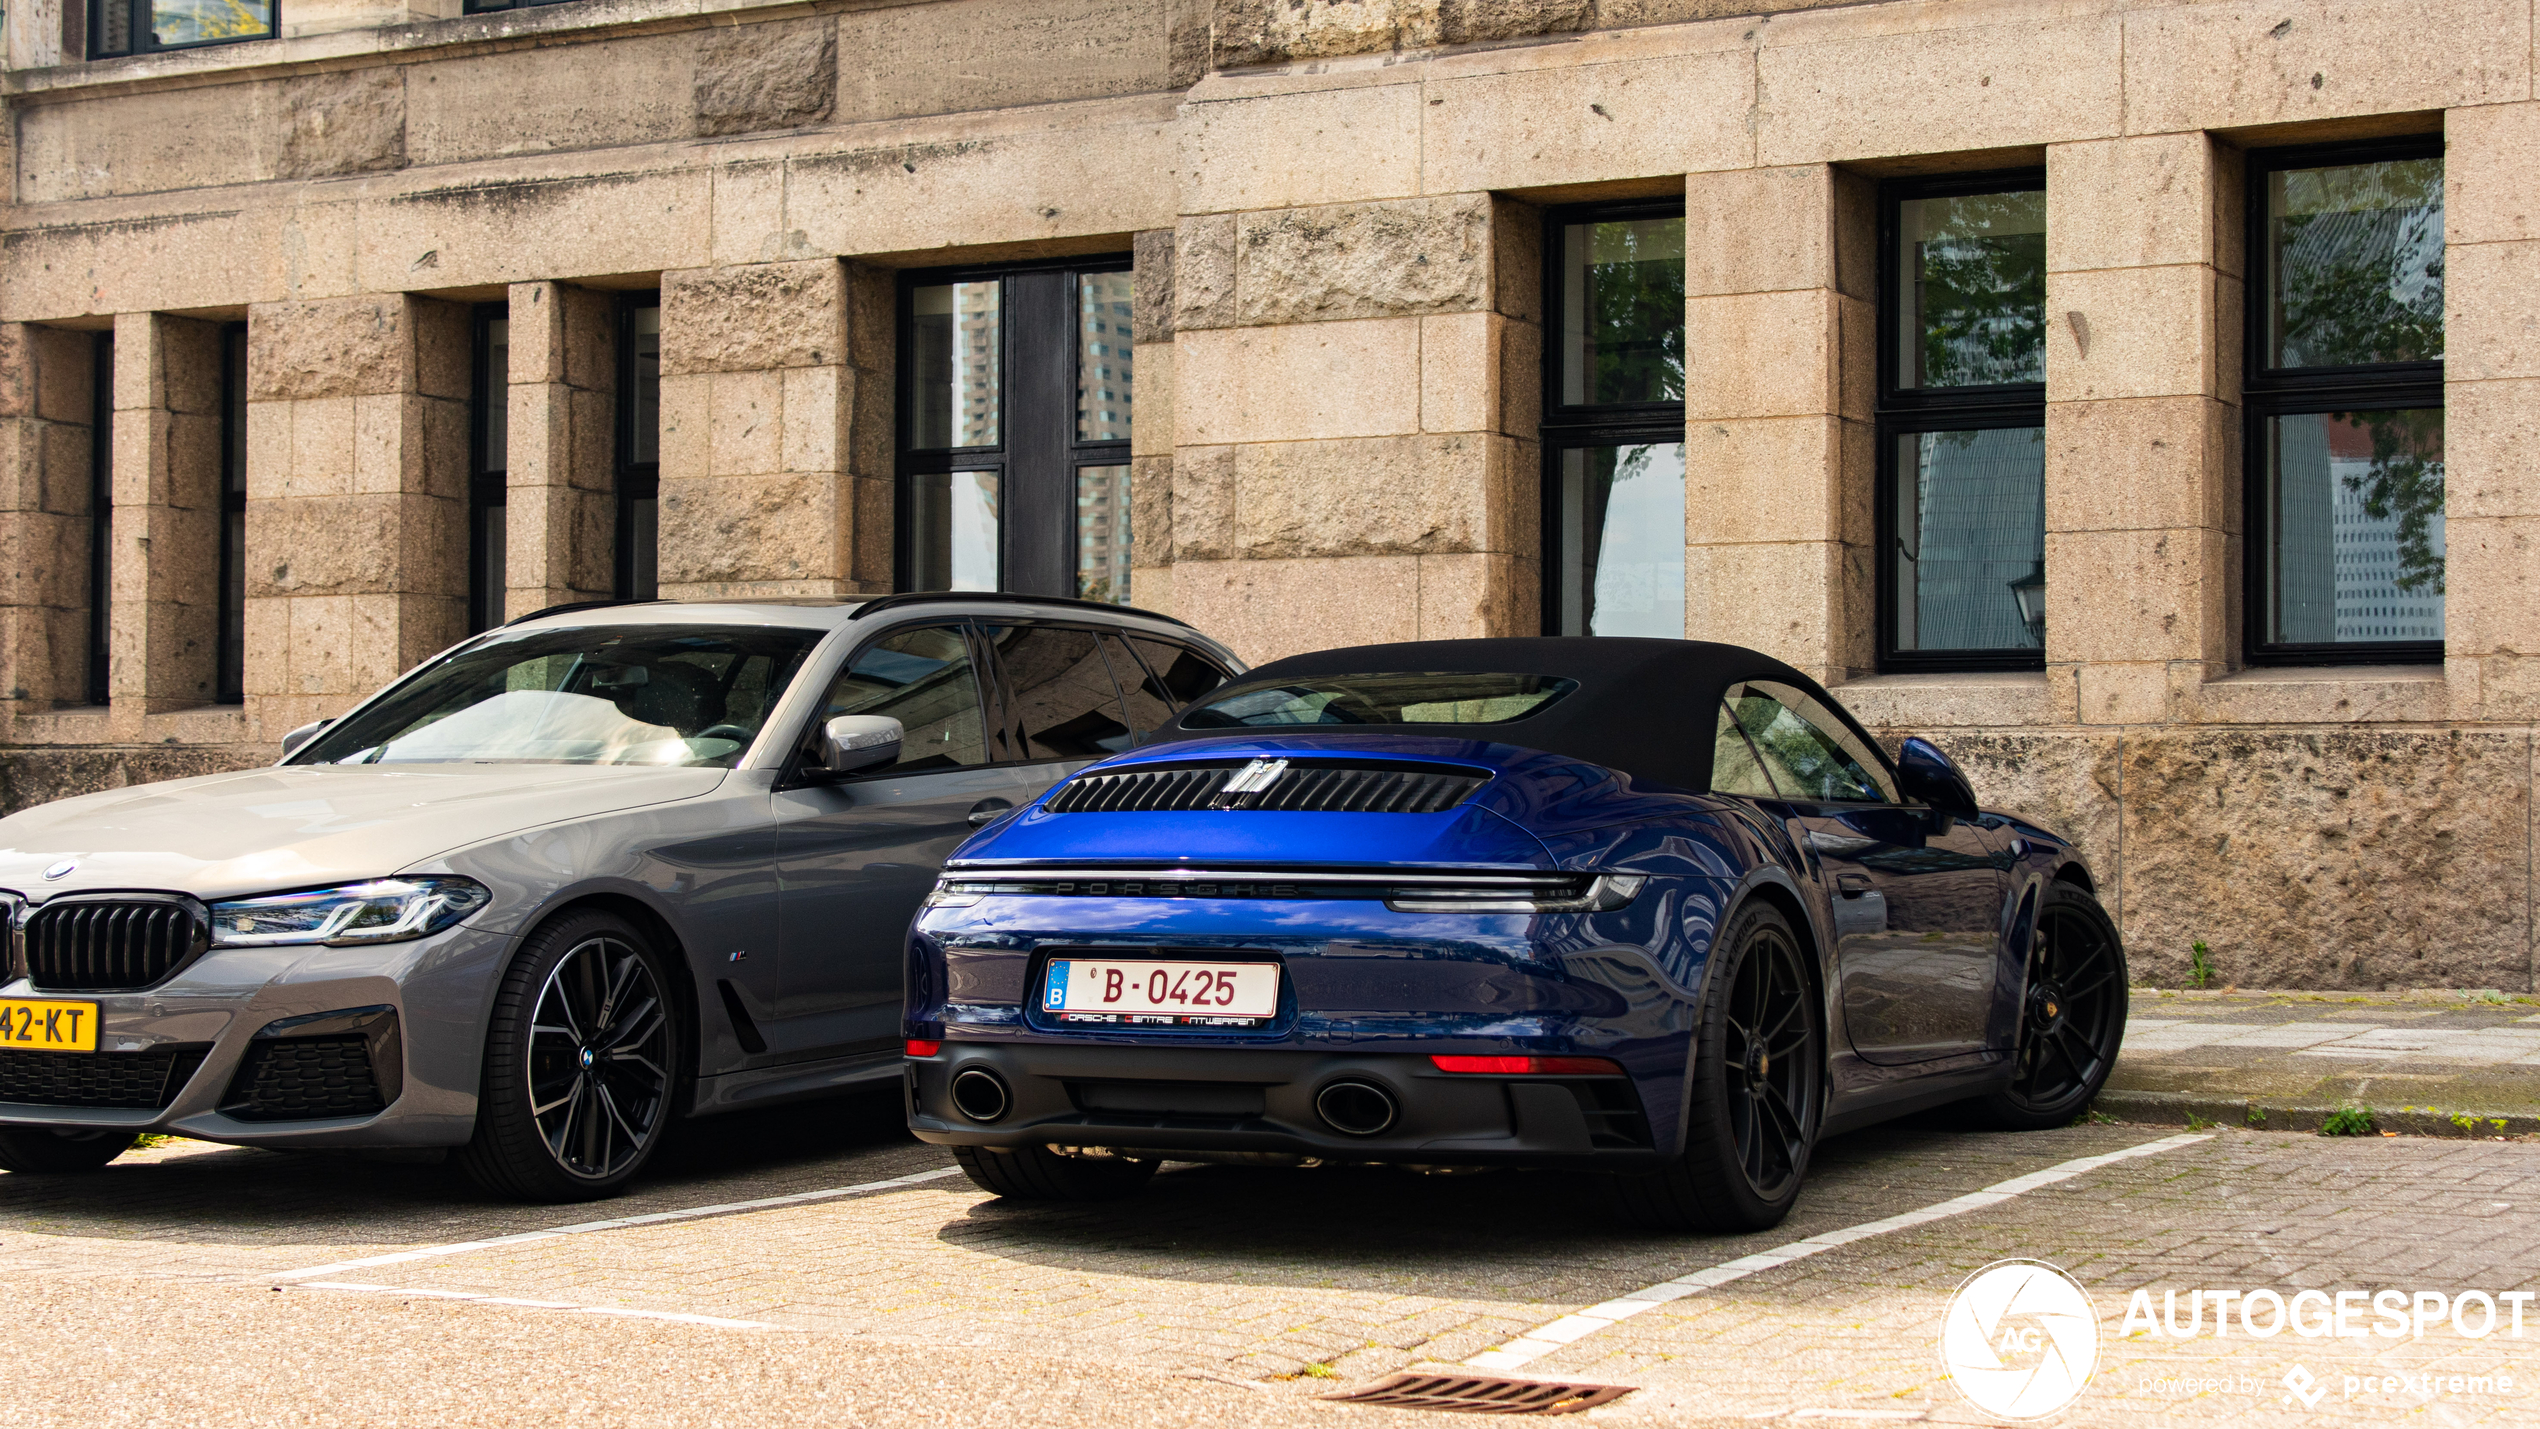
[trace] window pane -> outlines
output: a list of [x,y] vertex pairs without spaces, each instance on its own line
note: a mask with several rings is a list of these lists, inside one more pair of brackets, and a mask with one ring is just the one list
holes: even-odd
[[479,502],[471,513],[471,595],[474,608],[470,614],[470,632],[486,630],[504,624],[507,547],[507,506],[501,501]]
[[479,375],[479,399],[482,416],[483,446],[480,455],[480,469],[487,473],[501,473],[507,471],[508,410],[508,319],[488,320],[484,369]]
[[1561,353],[1563,402],[1573,405],[1682,400],[1684,391],[1685,222],[1680,217],[1567,225],[1562,232],[1563,335]]
[[860,653],[834,684],[822,710],[805,735],[806,752],[816,754],[820,728],[830,718],[849,713],[898,718],[904,728],[900,757],[886,769],[898,774],[987,762],[980,699],[967,643],[958,627],[929,627],[894,634]]
[[1684,639],[1685,479],[1682,443],[1573,448],[1562,455],[1557,586],[1559,633],[1566,635],[1619,635]]
[[1904,434],[1895,439],[1894,514],[1895,643],[1898,650],[2014,650],[2042,648],[2044,629],[2042,427]]
[[909,480],[914,496],[912,538],[914,567],[913,590],[997,590],[1000,586],[1000,474],[993,471],[918,474]]
[[1712,792],[1767,798],[1782,798],[1759,762],[1753,747],[1733,718],[1731,707],[1724,702],[1717,727],[1710,784]]
[[[1815,722],[1800,712],[1816,702],[1802,698],[1785,701],[1761,685],[1734,686],[1727,694],[1726,709],[1749,740],[1771,783],[1784,791],[1783,798],[1845,802],[1882,802],[1885,798],[1883,783],[1847,745],[1852,743],[1847,731],[1839,738],[1836,723],[1821,714]],[[1713,786],[1720,787],[1716,772]]]
[[2437,640],[2444,638],[2444,474],[2442,409],[2411,409],[2284,416],[2268,420],[2264,470],[2272,589],[2268,591],[2264,639],[2273,644]]
[[1014,713],[1022,726],[1028,759],[1091,759],[1126,750],[1134,742],[1094,631],[1051,627],[991,627],[987,633],[998,649]]
[[1129,642],[1140,656],[1153,681],[1161,681],[1161,695],[1176,708],[1224,684],[1230,676],[1212,662],[1183,647],[1149,637],[1131,636]]
[[917,287],[912,294],[912,448],[923,449],[998,445],[1000,441],[1001,282],[991,280]]
[[2270,322],[2268,367],[2304,367],[2437,360],[2443,356],[2443,169],[2439,158],[2272,172],[2267,179]]
[[1898,386],[1911,389],[2043,381],[2045,194],[2034,190],[1905,200],[1898,207],[1898,293],[1903,304],[1898,323]]
[[271,0],[156,0],[152,7],[152,26],[156,43],[167,46],[263,36],[273,32]]
[[623,459],[626,464],[645,464],[658,462],[661,308],[656,304],[631,309],[628,314],[629,390],[628,396],[629,450]]
[[1076,439],[1080,442],[1127,441],[1131,433],[1132,398],[1131,273],[1083,274],[1079,280],[1080,315]]
[[1077,597],[1123,605],[1130,601],[1131,516],[1130,501],[1130,467],[1124,465],[1078,468],[1076,488],[1076,509],[1078,528]]
[[1121,693],[1129,723],[1140,739],[1152,733],[1163,725],[1179,703],[1148,673],[1118,635],[1106,633],[1102,637],[1103,648],[1115,682]]

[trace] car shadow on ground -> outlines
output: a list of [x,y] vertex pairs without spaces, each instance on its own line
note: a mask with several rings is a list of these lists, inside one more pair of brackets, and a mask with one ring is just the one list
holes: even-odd
[[1616,1213],[1600,1178],[1582,1174],[1510,1170],[1438,1177],[1371,1165],[1290,1169],[1174,1164],[1142,1192],[1120,1201],[1063,1206],[987,1199],[947,1222],[938,1235],[949,1245],[1032,1264],[1208,1283],[1312,1286],[1466,1298],[1596,1299],[1793,1240],[1930,1204],[2077,1154],[2074,1131],[2022,1134],[1970,1130],[1961,1118],[1935,1114],[1829,1139],[1820,1147],[1798,1206],[1782,1225],[1746,1236],[1654,1231],[1633,1226]]
[[526,1205],[489,1196],[447,1160],[374,1158],[350,1153],[269,1151],[184,1141],[130,1154],[96,1174],[61,1176],[0,1174],[0,1231],[208,1244],[393,1245],[427,1244],[844,1185],[941,1165],[946,1157],[907,1136],[897,1087],[888,1092],[827,1099],[682,1123],[626,1194],[609,1200],[571,1205]]

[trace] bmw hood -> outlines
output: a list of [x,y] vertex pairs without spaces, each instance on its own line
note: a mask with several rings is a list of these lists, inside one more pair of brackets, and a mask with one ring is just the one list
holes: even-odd
[[62,800],[0,819],[0,887],[38,898],[81,889],[182,890],[210,900],[395,874],[451,850],[523,830],[706,794],[727,777],[724,769],[496,764],[271,767],[132,787]]
[[[1688,809],[1689,795],[1635,786],[1625,775],[1575,758],[1490,742],[1402,735],[1321,735],[1300,733],[1175,741],[1091,765],[957,851],[952,862],[972,868],[1057,863],[1130,866],[1349,865],[1552,868],[1559,865],[1544,838]],[[1342,788],[1337,777],[1352,771],[1424,782],[1441,791],[1425,798],[1417,787],[1398,800],[1416,811],[1375,811],[1363,807],[1371,797]],[[1174,781],[1205,780],[1212,793],[1176,792]]]

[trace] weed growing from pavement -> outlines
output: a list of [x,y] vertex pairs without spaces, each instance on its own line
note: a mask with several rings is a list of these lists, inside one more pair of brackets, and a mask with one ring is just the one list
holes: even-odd
[[2188,1130],[2192,1132],[2201,1132],[2210,1130],[2220,1125],[2217,1121],[2203,1117],[2192,1112],[2188,1115],[2186,1125]]
[[2324,1119],[2318,1134],[2322,1136],[2366,1136],[2374,1134],[2377,1129],[2371,1108],[2360,1103],[2354,1103],[2338,1109]]
[[1337,1371],[1327,1363],[1316,1362],[1305,1365],[1301,1372],[1303,1376],[1321,1379],[1333,1379],[1339,1377]]
[[2068,1125],[2077,1127],[2098,1124],[2117,1124],[2118,1118],[2102,1113],[2094,1107],[2085,1110]]
[[2189,981],[2194,988],[2203,989],[2209,986],[2215,978],[2216,972],[2210,960],[2210,946],[2202,939],[2192,942],[2189,975]]
[[2509,1123],[2502,1119],[2483,1119],[2467,1113],[2458,1113],[2448,1118],[2455,1127],[2464,1135],[2477,1135],[2482,1120],[2495,1132],[2503,1132]]
[[2253,1128],[2264,1128],[2268,1114],[2265,1108],[2254,1103],[2247,1107],[2244,1118],[2244,1124]]

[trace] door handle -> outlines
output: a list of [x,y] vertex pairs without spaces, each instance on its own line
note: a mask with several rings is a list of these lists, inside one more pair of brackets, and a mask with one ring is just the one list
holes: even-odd
[[981,827],[1013,807],[1012,801],[999,797],[982,798],[967,814],[967,823],[974,828]]
[[1863,875],[1854,873],[1839,874],[1837,881],[1837,886],[1842,898],[1857,898],[1862,897],[1874,891],[1874,885],[1871,879]]

